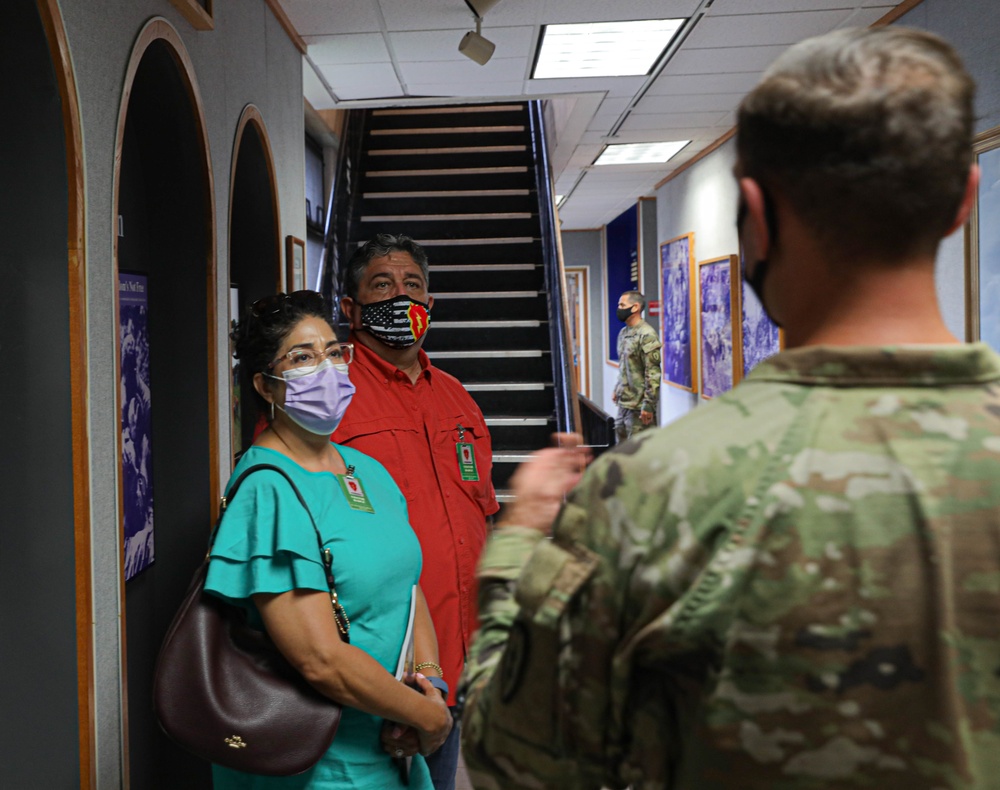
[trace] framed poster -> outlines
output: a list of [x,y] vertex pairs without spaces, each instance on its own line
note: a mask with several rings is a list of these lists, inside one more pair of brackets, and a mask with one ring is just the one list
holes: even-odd
[[970,341],[983,340],[995,351],[1000,351],[1000,310],[996,309],[1000,301],[1000,126],[976,136],[974,143],[974,151],[981,170],[981,179],[976,200],[966,231],[966,339]]
[[637,203],[621,214],[606,226],[604,231],[605,249],[605,290],[607,329],[607,361],[614,366],[618,364],[617,338],[624,324],[617,319],[616,312],[620,296],[626,291],[642,289],[641,270],[639,263],[639,207]]
[[286,236],[286,267],[287,279],[286,292],[291,293],[305,289],[305,241],[292,236]]
[[739,285],[741,281],[738,256],[731,255],[699,262],[698,267],[698,313],[699,321],[700,393],[703,398],[712,398],[730,390],[739,379],[740,322],[733,322],[734,308],[740,301]]
[[693,320],[697,309],[696,272],[694,257],[694,232],[664,242],[660,246],[661,322],[663,379],[667,384],[692,392],[697,392],[698,372],[697,352],[693,329]]
[[740,276],[740,304],[739,308],[741,344],[740,348],[741,356],[739,367],[740,379],[748,375],[757,364],[780,351],[783,346],[783,337],[778,327],[769,317],[750,286]]
[[585,267],[565,267],[566,285],[566,300],[568,307],[570,340],[573,357],[573,367],[577,391],[586,397],[590,398],[589,353],[589,332],[588,315],[589,293],[588,282],[589,270]]
[[129,580],[152,563],[155,555],[151,431],[150,349],[148,326],[148,279],[146,275],[119,271],[119,300],[120,398],[121,452],[124,548],[123,552],[125,581]]

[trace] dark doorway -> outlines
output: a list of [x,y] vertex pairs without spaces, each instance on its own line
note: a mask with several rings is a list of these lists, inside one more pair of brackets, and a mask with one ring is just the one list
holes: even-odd
[[148,279],[148,336],[151,466],[156,561],[127,582],[125,587],[129,771],[132,788],[209,788],[210,767],[178,749],[160,733],[151,709],[151,681],[157,650],[191,576],[204,553],[211,516],[211,480],[214,474],[214,404],[209,382],[215,374],[214,327],[208,293],[213,288],[211,197],[207,151],[187,75],[182,69],[177,48],[163,39],[154,39],[145,49],[134,74],[122,137],[118,195],[118,270],[146,275]]
[[[239,315],[231,316],[236,319],[256,300],[283,290],[280,280],[281,265],[276,193],[271,155],[265,132],[255,108],[248,107],[244,114],[235,155],[235,171],[233,179],[229,245],[230,281],[238,293]],[[252,390],[247,382],[234,382],[234,387],[239,386],[239,418],[233,426],[235,434],[234,451],[244,450],[250,446],[258,416]]]

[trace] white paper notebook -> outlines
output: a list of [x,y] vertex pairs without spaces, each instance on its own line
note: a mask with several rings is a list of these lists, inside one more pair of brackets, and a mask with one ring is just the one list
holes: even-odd
[[413,585],[411,592],[410,608],[408,622],[400,654],[397,665],[395,676],[397,680],[402,680],[407,673],[412,673],[414,666],[414,627],[417,585]]

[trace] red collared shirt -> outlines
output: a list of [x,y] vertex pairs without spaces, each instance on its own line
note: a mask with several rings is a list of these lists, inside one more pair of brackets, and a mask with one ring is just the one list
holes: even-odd
[[[475,569],[486,538],[486,517],[499,510],[491,480],[492,444],[481,411],[456,378],[432,366],[425,352],[419,351],[421,372],[416,382],[353,338],[356,354],[349,373],[357,391],[331,441],[362,451],[384,464],[406,497],[410,520],[423,551],[423,569],[420,582],[430,610],[438,640],[441,665],[450,688],[449,704],[455,704],[455,694],[469,642],[477,626]],[[462,480],[457,445],[461,442],[473,445],[479,481]]]

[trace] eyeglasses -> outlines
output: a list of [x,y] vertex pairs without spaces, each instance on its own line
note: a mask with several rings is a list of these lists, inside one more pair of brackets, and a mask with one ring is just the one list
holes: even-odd
[[319,365],[323,360],[328,358],[335,364],[350,364],[353,359],[353,343],[340,343],[334,342],[324,350],[318,351],[310,347],[301,347],[295,348],[279,356],[268,365],[268,370],[272,369],[283,360],[288,362],[290,369],[304,368]]
[[325,301],[320,293],[310,290],[301,290],[290,293],[279,293],[259,299],[251,304],[251,314],[258,319],[263,319],[283,311],[287,303],[292,302],[300,306],[322,311],[325,306]]

